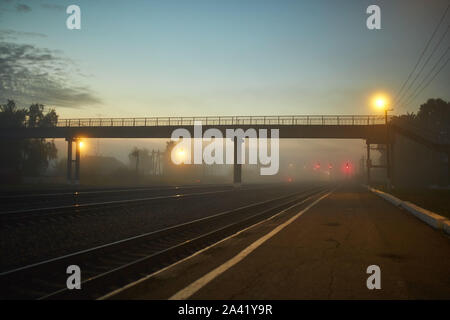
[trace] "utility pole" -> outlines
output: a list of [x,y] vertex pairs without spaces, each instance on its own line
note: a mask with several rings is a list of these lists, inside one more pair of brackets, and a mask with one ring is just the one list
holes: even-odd
[[393,109],[389,110],[386,106],[385,111],[385,116],[386,136],[386,163],[387,183],[387,190],[391,190],[392,185],[391,184],[391,152],[390,133],[388,121],[388,111],[393,111],[391,110]]
[[366,142],[367,146],[367,166],[366,164],[367,170],[367,185],[370,186],[371,182],[370,170],[371,168],[370,150],[370,143],[368,142]]

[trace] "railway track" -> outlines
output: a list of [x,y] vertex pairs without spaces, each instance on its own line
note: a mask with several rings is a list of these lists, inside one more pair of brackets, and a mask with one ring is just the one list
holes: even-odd
[[[138,279],[173,263],[207,246],[290,207],[321,194],[325,189],[322,187],[294,193],[284,196],[248,205],[177,225],[66,255],[0,273],[1,299],[95,299]],[[67,275],[66,270],[69,265],[78,265],[82,273],[82,290],[67,290],[66,285]]]
[[213,195],[228,193],[248,191],[254,191],[265,187],[259,186],[249,186],[243,187],[238,190],[230,186],[223,186],[216,188],[209,188],[209,191],[204,191],[204,188],[191,192],[175,189],[179,192],[167,195],[159,195],[147,197],[117,200],[92,202],[79,204],[56,206],[17,210],[0,212],[0,222],[5,223],[10,223],[16,221],[22,222],[30,220],[35,217],[40,218],[52,216],[74,216],[78,217],[82,214],[100,214],[104,212],[122,208],[129,209],[165,201],[170,201],[188,199],[198,197],[205,197]]
[[172,194],[187,192],[196,192],[207,191],[212,189],[219,190],[230,190],[234,187],[227,185],[201,185],[197,186],[183,186],[161,187],[154,187],[122,188],[91,190],[76,190],[68,192],[52,192],[0,195],[0,213],[9,213],[30,210],[43,210],[40,208],[46,208],[81,205],[93,203],[101,201],[104,202],[115,200],[129,200],[143,198],[151,196],[155,197],[160,196],[168,196]]
[[123,207],[138,206],[144,205],[153,202],[171,200],[176,200],[188,198],[206,196],[228,192],[232,192],[235,191],[231,189],[229,190],[224,190],[203,192],[185,193],[181,193],[165,196],[158,196],[134,199],[108,201],[83,204],[53,207],[31,209],[3,212],[0,213],[0,221],[9,220],[14,220],[33,217],[37,216],[40,217],[52,215],[73,214],[79,215],[83,213],[95,211],[95,212],[99,212],[102,210],[109,210]]

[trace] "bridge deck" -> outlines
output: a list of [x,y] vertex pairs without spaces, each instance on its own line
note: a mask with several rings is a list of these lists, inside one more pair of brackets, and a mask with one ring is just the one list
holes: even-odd
[[170,138],[173,131],[178,128],[185,128],[193,134],[194,123],[199,120],[205,130],[213,127],[219,129],[225,136],[225,130],[241,128],[245,130],[252,128],[257,130],[264,129],[279,129],[280,138],[330,138],[353,139],[366,139],[374,143],[383,143],[386,139],[385,120],[383,116],[372,115],[366,116],[359,115],[337,116],[262,116],[198,117],[130,118],[95,118],[73,119],[59,119],[55,127],[39,128],[0,128],[0,138],[72,138],[76,137],[91,138]]

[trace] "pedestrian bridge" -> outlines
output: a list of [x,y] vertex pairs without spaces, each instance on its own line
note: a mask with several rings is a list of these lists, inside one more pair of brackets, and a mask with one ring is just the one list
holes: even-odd
[[[24,123],[23,127],[6,127],[0,128],[0,139],[64,138],[68,141],[67,158],[67,175],[68,181],[72,181],[72,167],[75,162],[75,182],[79,181],[80,161],[80,151],[79,144],[75,142],[75,160],[72,159],[72,143],[81,138],[170,138],[175,129],[184,128],[194,135],[194,125],[200,122],[203,130],[214,128],[219,129],[225,137],[227,129],[255,129],[257,133],[261,130],[279,129],[279,138],[328,138],[351,139],[366,139],[369,153],[369,145],[375,143],[388,143],[389,138],[385,117],[380,115],[293,115],[291,116],[223,116],[201,117],[161,117],[139,118],[98,118],[58,119],[56,125],[45,127],[27,127]],[[234,183],[241,183],[241,165],[234,160]],[[234,143],[234,154],[236,158],[238,143]]]
[[194,123],[200,121],[204,129],[216,128],[225,133],[225,129],[244,129],[253,128],[257,130],[262,129],[279,129],[279,138],[329,138],[352,139],[364,139],[373,143],[385,143],[387,138],[384,115],[291,115],[289,116],[222,116],[200,117],[159,117],[137,118],[97,118],[59,119],[55,126],[42,128],[29,128],[25,126],[20,128],[0,128],[0,138],[82,138],[170,138],[173,131],[178,128],[184,128],[193,133]]
[[[260,129],[279,129],[279,139],[290,138],[362,139],[366,141],[367,149],[367,180],[370,181],[370,167],[386,168],[388,177],[391,177],[390,171],[393,155],[392,149],[396,134],[401,134],[436,151],[443,152],[450,156],[450,144],[448,140],[442,141],[441,135],[431,134],[417,128],[411,128],[410,124],[392,123],[382,115],[274,115],[270,116],[247,116],[169,117],[125,118],[95,118],[59,119],[54,126],[42,127],[27,127],[24,123],[23,127],[0,127],[0,139],[60,138],[68,140],[68,177],[70,181],[72,164],[72,142],[82,138],[170,138],[174,129],[185,128],[194,136],[194,124],[200,121],[203,130],[214,128],[219,129],[225,137],[227,129],[241,129],[246,130],[252,128],[259,132]],[[370,158],[370,144],[387,144],[386,165],[372,165]],[[80,151],[76,143],[76,157],[75,161],[76,181],[78,178],[80,159]],[[240,165],[235,164],[234,180],[240,182]]]

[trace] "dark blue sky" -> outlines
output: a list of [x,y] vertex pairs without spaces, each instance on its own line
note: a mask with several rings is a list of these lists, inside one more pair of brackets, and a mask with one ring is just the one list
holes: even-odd
[[[370,97],[380,90],[393,98],[410,71],[449,1],[445,0],[338,1],[334,0],[296,1],[229,0],[225,1],[199,0],[185,1],[105,1],[0,0],[0,44],[2,59],[0,85],[1,103],[9,97],[26,104],[38,101],[55,107],[63,117],[111,116],[119,117],[148,116],[311,114],[369,114],[378,112],[370,104]],[[424,92],[410,105],[395,112],[413,111],[430,96],[450,99],[450,66],[447,66]],[[371,31],[366,28],[366,7],[374,3],[381,7],[382,30]],[[65,7],[74,3],[81,7],[82,30],[67,30]],[[450,43],[450,33],[429,63],[429,68]],[[440,32],[450,24],[450,12]]]

